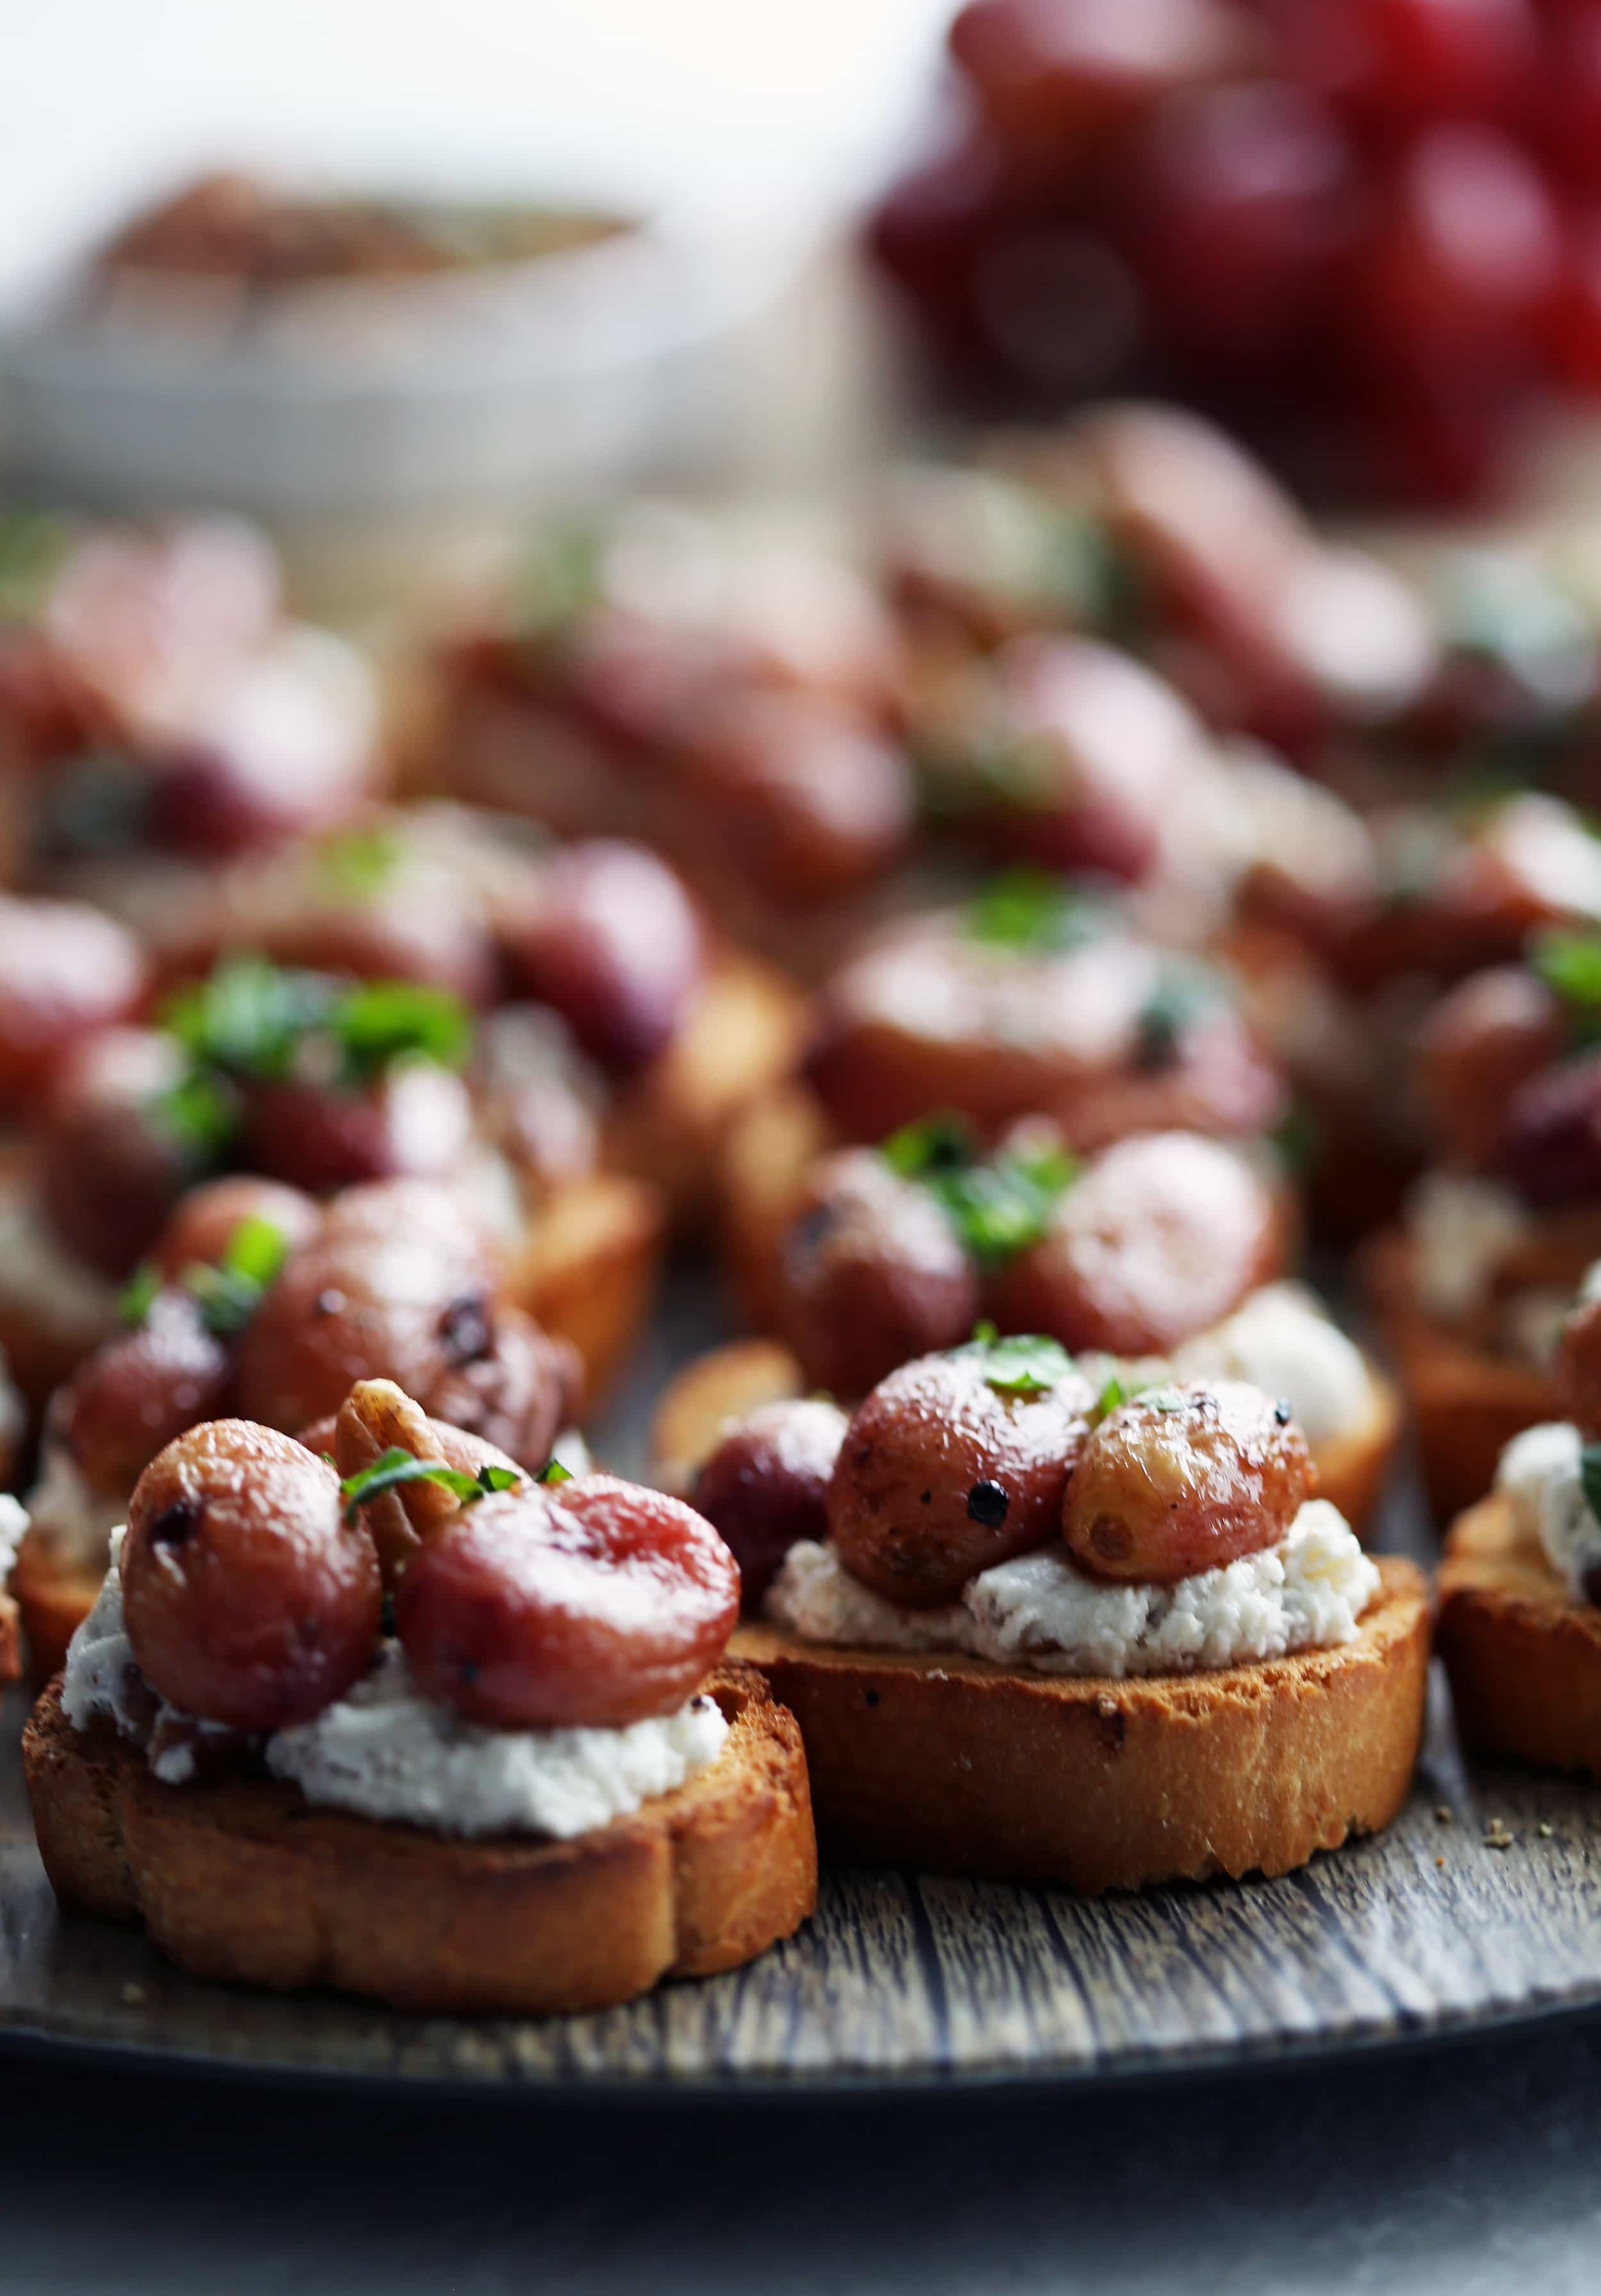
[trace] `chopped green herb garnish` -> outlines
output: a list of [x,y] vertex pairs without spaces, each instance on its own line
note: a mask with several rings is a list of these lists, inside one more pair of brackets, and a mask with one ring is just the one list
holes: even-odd
[[353,1522],[360,1508],[390,1491],[418,1481],[429,1481],[452,1493],[464,1507],[492,1493],[512,1488],[521,1479],[509,1469],[486,1464],[474,1476],[440,1461],[423,1459],[399,1447],[391,1447],[369,1466],[341,1482],[346,1522]]
[[981,1322],[963,1352],[980,1356],[983,1360],[983,1376],[987,1384],[999,1395],[1025,1398],[1047,1391],[1072,1372],[1072,1359],[1057,1341],[1043,1335],[998,1336],[994,1324]]
[[382,823],[334,833],[322,840],[316,850],[316,869],[323,889],[328,893],[357,900],[367,899],[388,886],[405,857],[405,841],[392,824]]
[[1137,1020],[1137,1062],[1144,1070],[1159,1070],[1172,1065],[1178,1057],[1183,1037],[1198,1017],[1218,1000],[1219,989],[1215,980],[1197,968],[1171,966],[1141,1008]]
[[517,586],[514,608],[518,632],[524,642],[538,645],[561,636],[599,594],[605,548],[605,536],[595,527],[570,522],[546,525],[533,536]]
[[221,1079],[202,1070],[194,1070],[156,1097],[152,1112],[154,1120],[186,1156],[199,1163],[209,1162],[220,1155],[234,1137],[238,1115],[232,1093]]
[[572,1472],[556,1457],[553,1456],[540,1471],[535,1480],[539,1485],[551,1486],[559,1485],[573,1480]]
[[987,1162],[976,1158],[972,1134],[959,1119],[937,1115],[891,1136],[879,1152],[893,1169],[924,1185],[940,1205],[966,1250],[984,1267],[996,1267],[1040,1239],[1056,1201],[1076,1175],[1076,1160],[1056,1144],[1022,1153],[1004,1152]]
[[0,620],[29,621],[41,612],[70,546],[71,530],[62,521],[45,512],[15,509],[0,514]]
[[420,1058],[449,1067],[460,1067],[471,1049],[471,1023],[465,1005],[448,991],[421,983],[386,980],[359,983],[342,995],[328,1017],[330,1030],[341,1046],[349,1072],[355,1080],[366,1081],[401,1059]]
[[1097,1414],[1103,1418],[1118,1408],[1129,1399],[1129,1391],[1121,1381],[1114,1376],[1107,1379],[1097,1398]]
[[930,1174],[964,1169],[975,1159],[974,1135],[963,1119],[953,1115],[936,1114],[903,1127],[884,1139],[878,1152],[892,1169],[905,1177],[924,1180]]
[[1527,957],[1531,969],[1564,1005],[1571,1030],[1580,1043],[1589,1044],[1601,1037],[1601,931],[1555,931],[1540,935],[1531,947]]
[[1291,1176],[1301,1176],[1310,1170],[1319,1160],[1322,1144],[1320,1128],[1314,1114],[1303,1101],[1295,1099],[1271,1136],[1281,1162]]
[[1019,867],[992,879],[968,903],[965,926],[970,939],[989,945],[1036,951],[1061,951],[1081,945],[1104,931],[1106,908],[1058,876],[1044,871]]
[[181,1281],[197,1302],[209,1329],[219,1337],[235,1336],[252,1319],[263,1296],[281,1271],[288,1249],[287,1240],[275,1225],[254,1214],[234,1227],[218,1265],[193,1263],[185,1268]]
[[245,956],[224,961],[209,976],[178,991],[168,1003],[161,1022],[198,1063],[236,1077],[277,1080],[288,1073],[296,1050],[308,1030],[326,1020],[338,995],[336,984],[320,975],[282,968],[260,958]]
[[118,1296],[117,1313],[120,1322],[128,1325],[138,1325],[144,1321],[161,1286],[160,1273],[152,1264],[147,1261],[136,1267],[123,1286]]

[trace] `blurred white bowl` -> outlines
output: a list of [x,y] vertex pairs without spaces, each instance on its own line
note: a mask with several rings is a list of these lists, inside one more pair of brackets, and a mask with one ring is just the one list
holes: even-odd
[[660,217],[585,244],[526,259],[415,275],[322,281],[245,295],[236,283],[148,271],[119,274],[114,291],[86,294],[83,273],[23,299],[0,317],[0,458],[11,480],[39,495],[115,508],[222,502],[273,521],[342,512],[414,512],[491,504],[497,508],[597,486],[670,456],[672,436],[706,428],[692,401],[712,387],[718,347],[784,289],[792,267],[773,250]]

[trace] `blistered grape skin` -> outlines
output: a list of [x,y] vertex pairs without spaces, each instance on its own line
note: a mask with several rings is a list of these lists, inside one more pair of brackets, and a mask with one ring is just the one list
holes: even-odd
[[38,1162],[41,1203],[57,1235],[70,1250],[113,1280],[127,1275],[146,1252],[179,1194],[204,1162],[198,1143],[187,1139],[163,1116],[167,1095],[183,1079],[183,1057],[173,1039],[154,1031],[114,1029],[89,1039],[69,1058],[52,1090],[40,1132]]
[[243,1155],[264,1174],[314,1194],[326,1194],[356,1184],[407,1177],[444,1177],[459,1169],[471,1147],[473,1115],[464,1079],[444,1068],[421,1062],[403,1065],[359,1091],[296,1082],[252,1083],[244,1091],[242,1107]]
[[1284,1205],[1269,1185],[1236,1150],[1201,1136],[1167,1132],[1129,1139],[1103,1151],[1063,1193],[1040,1241],[1023,1250],[996,1277],[985,1307],[1003,1330],[1050,1332],[1070,1349],[1098,1349],[1126,1356],[1161,1353],[1230,1313],[1249,1292],[1283,1270],[1289,1239]]
[[374,1653],[381,1624],[382,1585],[376,1552],[364,1528],[345,1525],[336,1472],[291,1438],[237,1419],[196,1427],[168,1446],[144,1472],[132,1496],[121,1562],[127,1631],[140,1670],[158,1694],[187,1712],[246,1731],[273,1731],[315,1717],[360,1677]]
[[1497,1142],[1497,1161],[1503,1175],[1534,1207],[1551,1208],[1585,1201],[1601,1193],[1601,1053],[1589,1053],[1538,1073],[1515,1087],[1507,1103]]
[[1067,1480],[1062,1511],[1063,1535],[1076,1562],[1096,1577],[1124,1582],[1168,1583],[1219,1567],[1279,1543],[1313,1486],[1315,1475],[1304,1438],[1284,1406],[1242,1382],[1164,1387],[1129,1399],[1104,1417],[1084,1445]]
[[845,1414],[826,1399],[781,1400],[761,1407],[727,1432],[698,1470],[693,1493],[694,1504],[725,1539],[740,1567],[743,1609],[757,1612],[790,1547],[800,1540],[825,1541],[828,1535],[827,1491],[848,1423]]
[[1040,1393],[1004,1393],[988,1382],[981,1354],[964,1352],[924,1357],[893,1373],[874,1389],[850,1419],[830,1482],[827,1506],[830,1532],[847,1570],[870,1589],[907,1608],[932,1608],[952,1602],[975,1573],[1050,1542],[1057,1534],[1068,1472],[1088,1432],[1092,1390],[1075,1371]]
[[189,1428],[226,1410],[232,1385],[232,1357],[225,1341],[208,1329],[197,1300],[186,1291],[173,1286],[159,1291],[138,1325],[111,1335],[83,1362],[52,1405],[51,1431],[88,1483],[107,1495],[126,1492],[159,1451]]
[[604,1474],[493,1496],[464,1511],[421,1549],[401,1579],[396,1596],[397,1631],[423,1689],[478,1723],[508,1728],[616,1727],[679,1710],[722,1654],[739,1611],[739,1570],[713,1528],[684,1503]]
[[609,1068],[627,1072],[660,1054],[677,1030],[701,979],[703,958],[702,931],[690,898],[669,867],[645,849],[618,840],[596,840],[564,849],[551,858],[538,902],[525,918],[505,929],[506,949],[513,971],[529,995],[557,1011],[583,1050]]
[[970,1334],[980,1306],[977,1272],[948,1218],[927,1189],[897,1174],[874,1152],[857,1149],[826,1158],[814,1172],[784,1239],[780,1267],[779,1334],[797,1352],[809,1382],[846,1397],[859,1396],[892,1369],[911,1358],[956,1345]]
[[160,1274],[176,1276],[193,1265],[220,1267],[237,1232],[246,1222],[262,1221],[282,1238],[286,1250],[292,1250],[315,1234],[321,1219],[320,1210],[308,1194],[283,1184],[250,1175],[231,1175],[191,1189],[178,1203],[155,1242],[151,1257]]

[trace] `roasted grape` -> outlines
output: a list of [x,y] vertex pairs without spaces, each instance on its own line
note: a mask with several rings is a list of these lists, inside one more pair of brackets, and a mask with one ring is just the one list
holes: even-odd
[[665,1049],[686,1012],[702,970],[702,931],[688,896],[668,866],[645,850],[617,840],[597,840],[557,852],[549,864],[537,902],[506,934],[508,954],[523,988],[560,1013],[584,1050],[612,1069],[637,1069]]
[[822,1541],[828,1537],[827,1491],[848,1423],[844,1413],[825,1398],[777,1401],[758,1409],[727,1432],[697,1471],[693,1503],[724,1538],[740,1567],[743,1609],[755,1613],[790,1547],[800,1539]]
[[491,1496],[464,1510],[422,1548],[406,1570],[396,1595],[397,1630],[423,1688],[475,1721],[503,1727],[619,1726],[678,1710],[721,1655],[739,1612],[739,1572],[734,1558],[710,1525],[682,1502],[603,1474]]
[[1123,1581],[1167,1583],[1223,1565],[1279,1543],[1316,1480],[1306,1442],[1285,1406],[1241,1382],[1163,1387],[1135,1397],[1108,1413],[1081,1447],[1068,1477],[1061,1516],[1063,1533],[1076,1562],[1095,1576]]
[[221,1266],[234,1235],[248,1222],[259,1222],[277,1233],[287,1252],[297,1248],[315,1234],[322,1218],[318,1206],[301,1191],[272,1180],[248,1175],[232,1175],[193,1187],[180,1200],[156,1240],[151,1256],[160,1274],[177,1277],[191,1266]]
[[131,1499],[121,1564],[127,1628],[135,1660],[152,1689],[185,1711],[247,1731],[271,1731],[311,1718],[357,1681],[371,1660],[380,1630],[382,1583],[376,1550],[364,1528],[346,1526],[336,1472],[289,1437],[237,1419],[209,1422],[177,1438],[144,1471]]
[[185,1057],[171,1038],[158,1032],[117,1029],[101,1032],[70,1056],[49,1095],[38,1144],[39,1187],[44,1208],[55,1232],[69,1250],[112,1279],[125,1275],[147,1251],[183,1189],[202,1171],[215,1149],[217,1106],[186,1093]]
[[184,1288],[169,1287],[157,1292],[140,1324],[112,1335],[85,1360],[52,1404],[51,1430],[86,1480],[108,1496],[126,1492],[158,1451],[189,1428],[226,1410],[233,1375],[231,1353],[224,1340],[209,1329],[198,1300]]
[[849,1571],[874,1592],[909,1609],[952,1603],[973,1574],[1055,1538],[1069,1469],[1089,1431],[1093,1396],[1088,1382],[1065,1363],[1047,1385],[1016,1381],[1006,1359],[976,1346],[907,1364],[875,1387],[850,1421],[831,1480],[827,1505],[830,1531]]
[[1564,1047],[1564,1025],[1557,998],[1543,981],[1522,964],[1488,969],[1460,984],[1433,1006],[1418,1036],[1418,1084],[1426,1108],[1448,1159],[1478,1165],[1493,1153],[1513,1093],[1558,1060]]
[[76,903],[0,898],[0,1097],[9,1101],[39,1089],[67,1047],[95,1029],[124,1021],[131,1014],[145,988],[145,966],[133,937],[111,919]]
[[1514,1091],[1507,1105],[1497,1144],[1498,1167],[1531,1205],[1547,1209],[1573,1203],[1601,1195],[1601,1051],[1550,1068],[1527,1079]]
[[244,1089],[242,1106],[242,1153],[268,1176],[317,1195],[370,1180],[406,1177],[443,1177],[459,1170],[472,1142],[472,1111],[466,1086],[452,1070],[427,1062],[405,1062],[361,1090],[294,1081],[252,1081]]
[[781,1267],[780,1335],[795,1349],[810,1382],[841,1395],[858,1396],[907,1359],[953,1346],[970,1333],[978,1310],[978,1279],[972,1261],[939,1203],[917,1182],[899,1176],[874,1152],[858,1149],[826,1158],[814,1174],[784,1239]]
[[1041,1240],[1022,1251],[995,1279],[986,1306],[1002,1329],[1050,1332],[1070,1349],[1099,1349],[1125,1357],[1162,1352],[1226,1316],[1252,1291],[1283,1270],[1289,1239],[1283,1200],[1236,1149],[1194,1134],[1163,1132],[1118,1142],[1095,1158],[1061,1197]]

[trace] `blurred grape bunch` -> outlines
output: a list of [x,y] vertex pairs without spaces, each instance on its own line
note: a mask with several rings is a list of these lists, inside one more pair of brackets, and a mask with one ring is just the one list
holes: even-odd
[[1374,504],[1471,502],[1492,492],[1514,431],[1544,393],[1601,391],[1601,0],[970,0],[948,34],[954,101],[939,145],[885,193],[866,226],[870,253],[907,304],[941,387],[970,410],[1048,413],[1094,396],[1135,390],[1176,396],[1230,424],[1318,497]]

